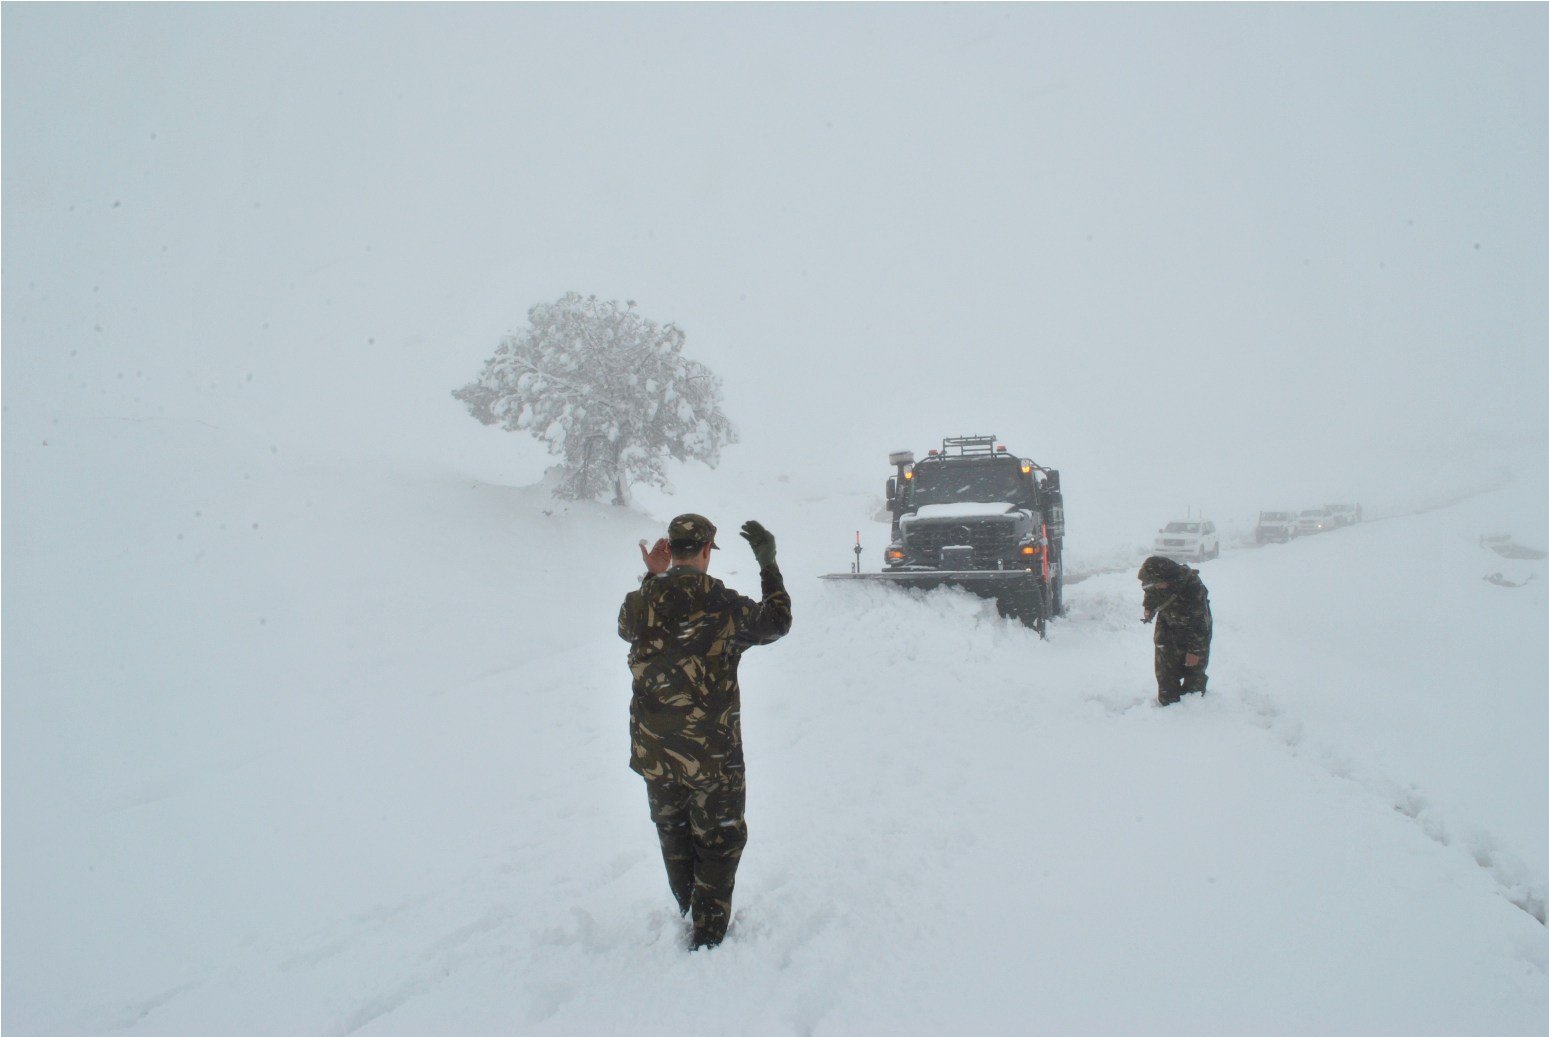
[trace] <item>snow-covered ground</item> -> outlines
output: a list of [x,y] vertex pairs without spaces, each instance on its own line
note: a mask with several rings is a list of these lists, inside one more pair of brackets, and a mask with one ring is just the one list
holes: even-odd
[[[3,1025],[7,1037],[112,1034],[1142,1034],[1539,1035],[1549,1032],[1549,720],[1546,561],[1492,553],[1481,536],[1549,549],[1548,283],[1549,9],[1542,5],[3,5]],[[794,631],[744,662],[750,834],[729,941],[711,953],[684,953],[639,779],[626,768],[628,675],[614,617],[640,566],[636,543],[682,510],[771,528],[795,603]],[[675,469],[676,494],[640,487],[632,509],[554,501],[534,441],[477,425],[452,397],[531,307],[570,291],[627,301],[686,331],[686,353],[719,374],[739,437],[717,470]],[[980,433],[1063,473],[1071,610],[1043,642],[977,598],[818,580],[880,556],[886,455]],[[1224,554],[1202,566],[1217,618],[1210,696],[1158,710],[1134,571],[1160,524],[1190,514],[1217,523]],[[1250,546],[1259,507],[1361,503],[1367,523],[1283,545]],[[748,549],[730,534],[714,570],[746,593],[758,582]]]
[[[639,564],[635,546],[670,514],[553,502],[540,486],[502,486],[459,471],[344,465],[192,422],[100,420],[6,434],[5,1025],[17,1034],[668,1032],[694,1027],[729,1033],[1021,1032],[1535,1034],[1549,1017],[1549,830],[1544,563],[1503,559],[1478,544],[1484,532],[1543,542],[1544,483],[1534,476],[1439,510],[1393,517],[1203,564],[1218,621],[1210,697],[1156,709],[1137,585],[1129,572],[1094,575],[1069,587],[1070,614],[1044,643],[976,598],[818,581],[853,526],[878,543],[870,496],[815,496],[733,483],[686,501],[728,525],[758,516],[776,532],[797,612],[792,634],[744,661],[750,833],[730,940],[712,954],[685,954],[637,778],[626,769],[628,680],[613,615]],[[734,587],[756,584],[748,552],[735,540],[715,560]],[[1519,588],[1484,580],[1509,566]]]

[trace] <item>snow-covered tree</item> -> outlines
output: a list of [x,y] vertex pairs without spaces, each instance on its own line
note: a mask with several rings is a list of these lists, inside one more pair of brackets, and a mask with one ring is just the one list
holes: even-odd
[[735,430],[721,410],[721,381],[706,366],[682,356],[685,334],[673,324],[660,325],[639,315],[632,300],[624,304],[569,293],[554,303],[534,305],[528,313],[530,328],[505,337],[477,380],[453,393],[480,422],[531,433],[562,459],[561,478],[554,495],[570,500],[594,499],[611,490],[613,504],[627,504],[632,484],[667,486],[666,460],[700,461],[714,468],[722,446],[737,442]]

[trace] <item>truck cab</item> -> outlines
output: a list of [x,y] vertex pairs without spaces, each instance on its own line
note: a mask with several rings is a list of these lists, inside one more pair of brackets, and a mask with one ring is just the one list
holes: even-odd
[[1013,586],[1044,599],[1038,604],[1022,601],[1016,607],[1024,613],[1035,609],[1043,619],[1062,611],[1064,514],[1059,472],[1012,454],[991,435],[945,438],[940,448],[917,460],[909,450],[889,456],[897,474],[887,482],[887,500],[892,519],[892,538],[884,556],[885,572],[968,586]]

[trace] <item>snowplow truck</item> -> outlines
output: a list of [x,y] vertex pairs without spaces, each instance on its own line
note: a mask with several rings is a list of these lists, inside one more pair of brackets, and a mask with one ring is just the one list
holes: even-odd
[[891,541],[885,552],[882,572],[853,574],[849,578],[882,581],[913,587],[958,586],[994,600],[1001,615],[1015,618],[1045,636],[1047,621],[1063,612],[1062,562],[1064,519],[1059,472],[1012,454],[991,435],[945,438],[940,448],[917,460],[910,450],[889,455],[896,472],[886,483],[887,510],[891,513]]

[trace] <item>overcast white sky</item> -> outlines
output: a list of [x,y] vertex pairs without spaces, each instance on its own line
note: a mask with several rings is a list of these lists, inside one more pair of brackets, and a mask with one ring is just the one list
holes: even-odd
[[266,435],[381,443],[387,452],[460,454],[488,441],[450,398],[533,305],[572,290],[637,301],[647,316],[686,328],[689,353],[721,373],[745,442],[732,465],[833,445],[828,464],[845,479],[881,483],[885,452],[964,432],[996,432],[1023,452],[1087,478],[1200,486],[1230,481],[1260,496],[1315,467],[1330,495],[1440,450],[1547,449],[1549,366],[1549,9],[1542,5],[202,5],[4,6],[4,381],[8,436],[62,413],[96,410],[249,423]]

